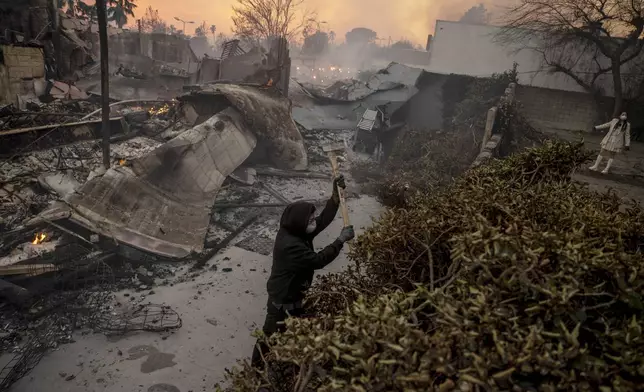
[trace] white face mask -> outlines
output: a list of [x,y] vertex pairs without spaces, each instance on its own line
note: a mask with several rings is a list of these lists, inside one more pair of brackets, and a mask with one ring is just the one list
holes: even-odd
[[314,221],[310,222],[307,227],[306,229],[306,233],[309,234],[310,234],[314,232],[317,226],[315,219]]
[[620,120],[625,121],[627,120],[627,116],[625,115],[621,115],[620,118]]

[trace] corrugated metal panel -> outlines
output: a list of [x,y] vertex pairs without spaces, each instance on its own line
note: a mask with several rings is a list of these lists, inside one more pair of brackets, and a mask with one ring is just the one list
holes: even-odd
[[367,109],[363,115],[357,126],[358,128],[366,131],[370,131],[373,129],[376,119],[377,115],[377,111],[373,110]]
[[246,53],[239,45],[240,40],[232,40],[225,43],[222,51],[221,60],[223,60],[229,57],[238,56]]

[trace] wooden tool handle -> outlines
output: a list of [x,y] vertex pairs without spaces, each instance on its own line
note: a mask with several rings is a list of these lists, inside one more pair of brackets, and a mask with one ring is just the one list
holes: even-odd
[[[348,211],[346,204],[345,194],[343,189],[337,185],[337,191],[339,196],[340,202],[341,212],[343,217],[344,225],[345,227],[350,226],[350,221]],[[331,162],[332,170],[335,179],[338,177],[338,169],[337,158],[334,154],[330,153],[329,158]]]

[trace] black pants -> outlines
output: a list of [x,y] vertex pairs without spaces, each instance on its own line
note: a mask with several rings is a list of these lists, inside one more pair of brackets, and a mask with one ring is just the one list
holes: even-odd
[[[300,308],[287,311],[284,308],[278,309],[269,298],[267,306],[267,313],[262,330],[265,336],[269,337],[276,332],[283,332],[284,328],[280,323],[284,321],[288,316],[295,317],[299,317],[305,314],[304,309]],[[263,364],[262,356],[266,356],[269,350],[266,344],[262,342],[258,339],[253,351],[251,362],[252,367],[261,368]]]

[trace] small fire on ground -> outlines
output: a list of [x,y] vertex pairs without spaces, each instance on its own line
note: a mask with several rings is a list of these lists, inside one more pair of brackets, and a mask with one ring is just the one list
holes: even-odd
[[157,108],[152,108],[148,111],[150,115],[159,115],[167,113],[170,109],[170,105],[166,104],[163,105]]
[[37,245],[42,243],[46,240],[47,236],[45,233],[36,233],[34,239],[32,242],[33,245]]

